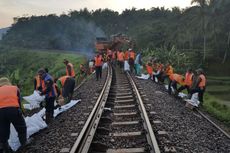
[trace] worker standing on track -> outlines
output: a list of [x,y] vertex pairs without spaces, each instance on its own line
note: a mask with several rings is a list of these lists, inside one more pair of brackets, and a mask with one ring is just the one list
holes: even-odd
[[71,76],[71,77],[75,78],[75,73],[74,69],[73,64],[72,64],[66,59],[65,58],[63,62],[66,66],[66,74],[67,76]]
[[26,145],[27,139],[27,129],[25,121],[23,117],[21,108],[19,107],[21,106],[20,101],[20,94],[19,90],[17,86],[13,86],[7,78],[4,77],[0,79],[0,153],[7,153],[11,150],[9,146],[8,141],[10,134],[10,124],[12,123],[16,130],[18,134],[19,139],[21,146],[22,146]]
[[75,79],[69,76],[63,76],[59,78],[56,82],[58,91],[59,91],[60,95],[57,95],[62,97],[64,98],[64,102],[65,104],[71,101],[75,85]]
[[118,63],[121,70],[121,72],[123,72],[124,66],[124,53],[121,51],[119,51],[118,54]]
[[190,68],[189,67],[185,75],[185,82],[184,80],[185,85],[181,86],[178,90],[178,92],[180,92],[185,89],[187,89],[188,95],[190,92],[190,90],[193,82],[193,78],[194,74],[192,73],[192,69]]
[[130,72],[133,73],[134,69],[134,65],[135,53],[132,49],[129,49],[129,62],[130,68]]
[[98,53],[97,55],[94,60],[95,60],[95,63],[94,63],[96,71],[96,79],[98,82],[99,77],[101,80],[102,76],[102,68],[103,62],[102,55],[101,57]]
[[196,70],[197,76],[198,74],[197,80],[195,80],[195,86],[194,84],[195,88],[193,89],[191,89],[191,91],[189,95],[189,98],[191,98],[192,94],[196,93],[197,92],[198,92],[198,96],[201,106],[203,103],[203,95],[205,91],[206,85],[206,77],[205,77],[203,69],[200,68]]
[[50,74],[46,73],[44,69],[39,69],[38,74],[42,79],[43,81],[44,79],[45,84],[45,88],[40,95],[45,95],[45,99],[46,105],[45,103],[46,113],[46,121],[47,125],[53,118],[54,108],[54,102],[57,95],[57,92],[55,88],[54,81]]

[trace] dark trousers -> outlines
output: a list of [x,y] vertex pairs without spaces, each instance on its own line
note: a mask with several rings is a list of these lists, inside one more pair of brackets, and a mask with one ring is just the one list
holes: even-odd
[[96,78],[98,81],[99,77],[102,78],[102,66],[96,66]]
[[168,87],[168,93],[171,95],[172,90],[171,89],[172,86],[175,91],[176,93],[177,91],[177,82],[175,81],[171,81],[170,79]]
[[185,89],[187,89],[188,95],[190,93],[190,89],[188,85],[183,85],[185,86],[180,86],[182,87],[178,88],[178,92],[180,92]]
[[15,107],[8,107],[4,108],[0,108],[0,153],[2,153],[4,150],[6,153],[9,148],[8,141],[10,133],[10,123],[12,123],[16,130],[18,134],[19,140],[22,146],[23,145],[26,143],[27,137],[27,129],[25,121],[22,115],[22,113],[20,109]]
[[45,101],[46,99],[46,107],[45,105],[46,111],[46,122],[47,124],[52,120],[54,112],[54,105],[55,97],[46,97]]
[[190,99],[192,95],[193,94],[197,92],[198,92],[198,98],[201,104],[203,103],[203,95],[205,91],[205,88],[202,89],[199,87],[196,88],[191,90],[190,95]]
[[65,99],[66,97],[68,102],[72,99],[72,97],[75,85],[75,79],[73,78],[67,78],[64,85],[62,89],[62,95]]
[[130,58],[129,61],[130,68],[130,72],[133,73],[134,69],[134,59]]

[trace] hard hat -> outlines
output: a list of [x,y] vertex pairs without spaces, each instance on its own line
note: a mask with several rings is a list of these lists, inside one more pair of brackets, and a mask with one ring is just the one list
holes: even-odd
[[8,78],[4,77],[0,78],[0,86],[8,85],[12,85],[11,84]]

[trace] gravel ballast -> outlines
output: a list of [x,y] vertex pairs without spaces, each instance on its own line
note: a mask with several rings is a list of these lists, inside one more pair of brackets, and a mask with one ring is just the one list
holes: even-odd
[[185,107],[185,102],[179,99],[177,99],[172,96],[168,95],[163,85],[161,85],[154,83],[150,80],[143,80],[135,79],[139,86],[139,87],[143,88],[143,93],[147,95],[148,99],[148,103],[152,105],[150,109],[156,112],[156,115],[151,115],[152,120],[159,120],[163,123],[159,126],[153,127],[157,130],[164,130],[168,132],[169,139],[173,144],[177,152],[186,153],[230,153],[230,139],[228,138],[218,130],[204,118],[194,111],[190,110]]
[[96,81],[95,74],[82,85],[74,94],[74,99],[81,99],[81,101],[73,107],[56,117],[48,126],[49,127],[45,129],[32,136],[33,139],[31,143],[24,148],[17,151],[17,153],[59,153],[62,149],[66,148],[67,150],[71,148],[77,138],[78,135],[81,131],[91,111],[102,88],[104,84],[107,74],[107,70],[103,70],[102,80]]

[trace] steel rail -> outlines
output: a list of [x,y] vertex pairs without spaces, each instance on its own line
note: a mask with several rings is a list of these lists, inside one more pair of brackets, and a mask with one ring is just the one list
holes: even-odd
[[210,119],[204,114],[200,111],[201,110],[196,109],[197,112],[209,122],[214,126],[226,136],[230,139],[230,135],[226,132],[220,127]]
[[127,74],[127,75],[130,82],[134,90],[135,95],[136,93],[137,99],[138,104],[139,102],[140,109],[142,113],[140,114],[143,116],[144,122],[144,126],[147,131],[146,135],[147,137],[148,142],[150,145],[152,149],[151,153],[152,152],[154,151],[154,153],[160,153],[159,145],[158,144],[155,136],[150,122],[145,108],[141,97],[139,92],[134,81],[133,80],[130,74],[129,73],[128,71]]
[[99,122],[101,116],[104,108],[105,103],[107,99],[112,80],[112,70],[111,66],[108,66],[107,78],[102,90],[91,113],[90,114],[85,124],[78,137],[70,151],[70,153],[87,153],[88,151],[93,138]]

